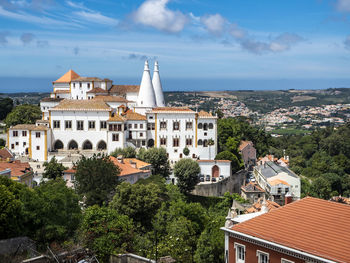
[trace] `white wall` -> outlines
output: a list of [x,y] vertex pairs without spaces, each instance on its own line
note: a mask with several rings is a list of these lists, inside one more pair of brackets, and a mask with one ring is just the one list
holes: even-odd
[[219,176],[223,175],[224,177],[225,178],[230,176],[232,172],[231,167],[231,162],[221,162],[213,161],[203,162],[202,161],[198,162],[199,165],[201,170],[201,174],[206,175],[212,175],[212,169],[216,164],[219,168]]

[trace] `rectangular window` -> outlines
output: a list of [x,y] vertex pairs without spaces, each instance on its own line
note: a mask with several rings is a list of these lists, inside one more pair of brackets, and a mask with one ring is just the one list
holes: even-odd
[[142,140],[142,146],[145,146],[146,145],[146,141],[144,140]]
[[25,137],[27,136],[27,131],[22,131],[22,136]]
[[143,133],[140,133],[140,137],[143,137]]
[[180,123],[178,121],[174,121],[176,122],[173,122],[173,128],[174,132],[175,130],[179,130],[180,128]]
[[90,83],[87,84],[88,89],[90,89]]
[[147,129],[150,130],[155,130],[155,123],[148,123],[147,125]]
[[101,121],[100,124],[100,129],[106,129],[107,127],[107,122],[105,121]]
[[119,141],[119,134],[115,133],[113,134],[112,135],[112,141]]
[[132,129],[132,124],[128,124],[128,128],[129,130]]
[[137,130],[138,126],[135,122],[134,127],[135,130],[136,128]]
[[77,121],[77,130],[84,130],[84,122],[82,121]]
[[80,89],[82,87],[82,83],[80,81],[79,85]]
[[36,146],[36,150],[40,150],[40,146]]
[[140,129],[143,129],[143,124],[140,124]]
[[160,138],[160,145],[161,145],[165,146],[166,144],[167,139],[165,138]]
[[173,147],[179,147],[179,138],[174,138],[173,141]]
[[95,121],[89,121],[88,123],[89,129],[95,129]]
[[161,121],[160,124],[160,129],[164,129],[164,131],[167,127],[167,125],[166,121]]
[[59,129],[60,127],[60,121],[54,120],[53,123],[53,128]]
[[192,139],[191,138],[187,138],[186,141],[186,146],[192,146]]
[[68,120],[66,120],[65,123],[65,129],[71,129],[72,127],[72,121]]
[[18,146],[19,144],[19,142],[16,142],[15,145]]
[[239,263],[244,263],[245,261],[245,246],[241,244],[237,243],[234,243],[236,258],[236,262]]
[[186,122],[186,130],[191,130],[193,126],[192,122]]
[[257,250],[258,263],[269,263],[269,254],[261,251]]
[[26,146],[26,142],[23,142],[23,146]]
[[11,149],[14,149],[15,148],[14,144],[11,144]]
[[281,261],[281,263],[294,263],[296,262],[292,261],[282,258]]
[[40,138],[41,137],[41,133],[40,132],[36,132],[36,138]]
[[277,194],[281,194],[282,188],[279,187],[277,192],[279,193]]
[[18,131],[13,131],[13,137],[18,137]]
[[75,83],[73,83],[73,88],[75,88]]

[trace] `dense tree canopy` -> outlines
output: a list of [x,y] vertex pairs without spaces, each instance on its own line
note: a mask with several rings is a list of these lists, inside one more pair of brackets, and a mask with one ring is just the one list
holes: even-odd
[[76,172],[75,176],[77,193],[85,197],[85,204],[89,206],[97,204],[97,205],[101,205],[107,202],[112,196],[112,194],[119,181],[118,179],[118,175],[120,172],[119,168],[115,166],[108,156],[95,155],[87,159],[84,155],[75,165],[76,167]]
[[129,147],[123,148],[119,148],[115,149],[115,151],[111,153],[112,156],[117,157],[120,155],[121,155],[125,158],[135,158],[136,156],[136,152],[135,148],[134,148],[130,146]]
[[216,155],[215,160],[230,160],[231,162],[231,167],[233,172],[237,172],[242,166],[242,164],[239,159],[238,159],[236,155],[229,151],[222,151]]
[[43,163],[44,169],[43,177],[46,178],[51,179],[55,179],[59,177],[62,177],[63,175],[64,170],[66,169],[61,163],[57,162],[57,160],[54,155],[54,157],[48,162]]
[[137,158],[141,160],[151,164],[152,166],[152,174],[155,175],[160,175],[166,178],[170,175],[170,167],[168,159],[166,150],[163,148],[151,148],[147,150],[143,148],[141,148],[137,154]]
[[8,114],[12,111],[13,107],[13,100],[10,98],[0,98],[0,120],[2,120],[6,118],[7,114]]
[[193,190],[195,186],[199,181],[200,168],[197,162],[189,158],[179,160],[175,165],[174,168],[174,174],[176,178],[177,176],[177,184],[181,192],[186,193],[187,193]]
[[42,114],[41,110],[39,106],[33,105],[23,104],[25,105],[20,105],[15,107],[7,116],[4,122],[8,128],[15,125],[20,124],[34,124],[36,120],[41,119],[42,115]]

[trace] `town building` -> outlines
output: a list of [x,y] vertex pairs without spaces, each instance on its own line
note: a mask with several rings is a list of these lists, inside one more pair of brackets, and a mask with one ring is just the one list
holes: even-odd
[[[77,153],[86,155],[100,152],[109,154],[117,148],[123,148],[129,146],[137,148],[146,147],[165,147],[171,164],[175,164],[179,159],[187,157],[197,159],[213,160],[217,152],[217,117],[203,111],[198,112],[189,108],[166,107],[159,74],[159,67],[156,61],[152,80],[147,60],[145,64],[140,86],[130,85],[113,85],[112,80],[93,77],[82,77],[72,70],[53,82],[53,91],[49,98],[45,98],[41,101],[42,119],[37,121],[36,124],[11,126],[8,132],[8,148],[18,156],[26,156],[31,160],[42,162],[49,160],[53,155],[62,160],[62,157]],[[183,152],[186,147],[190,151],[186,157]]]
[[263,211],[244,215],[238,215],[234,213],[229,213],[225,225],[222,229],[225,233],[225,262],[230,263],[309,263],[313,262],[332,263],[342,263],[349,262],[350,256],[350,244],[349,240],[350,230],[350,206],[345,204],[338,203],[310,197],[305,198],[268,212],[264,208]]
[[5,176],[17,182],[25,184],[30,187],[34,186],[33,185],[33,172],[28,162],[22,162],[18,160],[14,161],[6,162],[0,162],[0,174],[1,176]]
[[268,195],[273,197],[275,202],[282,204],[284,203],[284,197],[289,191],[295,200],[300,199],[301,191],[301,184],[299,176],[292,171],[286,167],[280,166],[275,162],[270,161],[266,161],[263,163],[259,161],[258,165],[254,167],[253,173],[255,177],[257,184],[265,190]]
[[240,142],[239,151],[240,153],[244,162],[245,168],[248,169],[256,164],[256,150],[254,147],[253,142],[249,141],[242,141]]
[[266,195],[266,194],[265,190],[260,187],[256,182],[249,182],[249,183],[243,186],[241,186],[241,195],[244,199],[248,200],[252,203],[254,203],[260,198]]
[[0,162],[7,162],[14,161],[14,157],[13,153],[7,148],[5,147],[1,149],[0,150]]

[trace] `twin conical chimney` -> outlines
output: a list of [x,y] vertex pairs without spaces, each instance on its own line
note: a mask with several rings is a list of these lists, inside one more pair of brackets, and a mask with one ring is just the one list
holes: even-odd
[[156,99],[151,79],[148,62],[146,59],[145,63],[144,70],[141,82],[137,101],[137,105],[140,107],[156,107]]
[[153,75],[152,82],[155,94],[156,99],[156,103],[158,107],[163,107],[165,106],[164,97],[162,89],[162,86],[160,78],[159,71],[158,62],[156,61],[154,66],[154,70]]

